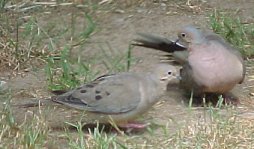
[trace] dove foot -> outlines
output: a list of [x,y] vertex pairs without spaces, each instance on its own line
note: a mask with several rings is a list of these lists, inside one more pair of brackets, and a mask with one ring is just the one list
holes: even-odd
[[231,93],[226,93],[221,96],[224,98],[224,104],[227,105],[232,105],[236,106],[236,105],[240,104],[239,98],[234,95]]
[[[239,97],[237,97],[231,93],[224,93],[223,95],[222,93],[223,102],[222,100],[222,105],[233,105],[235,106],[239,104],[240,102],[238,98]],[[222,94],[218,94],[210,93],[211,94],[207,94],[206,97],[206,98],[208,102],[206,103],[210,103],[214,106],[217,106],[219,101],[219,96]]]
[[135,122],[130,122],[126,124],[122,124],[118,126],[121,128],[126,129],[144,129],[148,126],[150,125],[148,124],[141,123]]
[[85,124],[82,129],[82,130],[87,131],[90,129],[90,130],[94,131],[94,129],[98,129],[101,133],[101,131],[108,133],[118,133],[119,131],[119,130],[124,132],[128,134],[135,133],[139,133],[144,131],[142,130],[145,130],[149,124],[140,123],[136,122],[127,122],[129,123],[119,124],[116,126],[119,128],[116,128],[110,124],[106,123],[100,123],[99,125],[94,123]]
[[117,126],[121,129],[119,130],[123,130],[126,134],[139,133],[144,131],[149,125],[148,123],[144,124],[145,123],[133,122],[129,122],[125,124],[121,124]]
[[[221,94],[211,93],[205,93],[207,94],[193,97],[193,104],[196,106],[209,106],[207,105],[213,106],[217,106],[219,101],[219,98],[218,98]],[[234,95],[231,93],[225,93],[223,94],[222,95],[223,100],[222,105],[233,105],[235,106],[239,104],[240,103],[239,98]]]

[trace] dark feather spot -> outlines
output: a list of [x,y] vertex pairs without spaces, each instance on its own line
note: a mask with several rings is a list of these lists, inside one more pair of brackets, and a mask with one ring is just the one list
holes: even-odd
[[106,95],[109,96],[110,94],[110,93],[106,91]]
[[97,95],[96,94],[95,99],[98,100],[102,99],[102,96],[101,95]]
[[86,93],[88,91],[86,90],[80,90],[80,93]]
[[101,92],[97,90],[96,89],[95,93],[98,94]]

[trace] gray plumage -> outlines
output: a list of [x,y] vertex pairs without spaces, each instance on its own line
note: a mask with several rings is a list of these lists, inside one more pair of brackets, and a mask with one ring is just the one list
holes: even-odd
[[53,101],[60,103],[69,107],[90,112],[101,122],[109,121],[109,115],[114,121],[119,122],[127,121],[136,117],[142,114],[150,108],[154,104],[160,99],[160,97],[166,89],[166,87],[170,80],[174,78],[176,71],[174,67],[170,65],[163,64],[159,64],[154,68],[152,72],[148,73],[137,73],[125,72],[117,74],[105,76],[100,77],[89,83],[83,85],[77,88],[55,98]]

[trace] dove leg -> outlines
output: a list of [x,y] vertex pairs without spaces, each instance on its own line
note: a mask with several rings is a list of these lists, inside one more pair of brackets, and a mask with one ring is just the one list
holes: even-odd
[[214,106],[216,106],[219,100],[218,98],[221,94],[223,99],[223,104],[226,105],[235,105],[235,106],[239,104],[240,104],[239,98],[234,95],[231,93],[217,94],[219,93],[206,93],[200,96],[194,96],[194,101],[193,101],[195,105],[199,105],[204,106],[204,104],[208,104],[208,105],[210,104]]
[[240,104],[239,98],[232,94],[233,93],[228,92],[226,93],[220,94],[216,93],[207,93],[206,96],[207,101],[213,103],[211,104],[216,105],[219,100],[218,98],[221,94],[222,96],[223,100],[223,104],[226,105],[235,105],[235,106],[239,104]]
[[129,122],[127,123],[121,124],[117,124],[117,127],[119,128],[116,128],[110,124],[106,123],[102,123],[98,125],[99,124],[87,124],[83,126],[83,130],[87,130],[92,129],[93,131],[96,127],[97,128],[101,131],[102,130],[105,132],[110,133],[108,132],[113,133],[121,133],[121,131],[127,134],[135,133],[139,132],[143,132],[145,129],[149,124],[140,123],[136,122]]
[[125,124],[120,124],[119,126],[120,128],[129,129],[144,129],[148,126],[150,125],[148,124],[141,123],[135,122],[129,122]]
[[240,102],[240,101],[238,97],[233,94],[229,92],[228,93],[224,93],[222,96],[224,99],[225,104],[230,105],[235,105],[235,106],[241,103]]

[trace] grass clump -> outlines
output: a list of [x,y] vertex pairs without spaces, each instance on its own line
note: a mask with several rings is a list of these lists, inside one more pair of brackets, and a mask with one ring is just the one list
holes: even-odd
[[110,148],[114,149],[121,148],[127,148],[124,144],[120,144],[117,138],[117,135],[115,134],[108,134],[103,131],[103,127],[101,130],[99,127],[99,125],[96,125],[98,126],[92,129],[94,130],[88,129],[88,133],[84,133],[82,126],[83,126],[81,121],[80,121],[76,123],[78,124],[73,124],[69,123],[69,125],[73,126],[77,131],[77,133],[75,137],[73,137],[71,133],[67,130],[66,132],[66,136],[68,140],[69,147],[75,149],[91,148],[96,149],[104,149]]
[[[49,55],[46,60],[47,64],[45,69],[49,87],[49,90],[63,90],[73,88],[83,83],[88,82],[94,79],[99,74],[110,74],[118,72],[127,71],[130,69],[131,63],[133,61],[131,53],[132,48],[130,45],[126,53],[122,53],[115,49],[111,48],[110,44],[106,43],[98,43],[101,50],[94,55],[85,59],[86,55],[81,56],[82,51],[75,51],[77,56],[76,57],[72,55],[73,51],[72,52],[73,47],[78,46],[82,46],[82,49],[86,47],[87,42],[86,42],[95,31],[95,24],[90,16],[86,14],[85,17],[87,21],[87,26],[85,30],[79,34],[79,38],[76,38],[77,42],[71,41],[76,44],[65,45],[59,54]],[[106,69],[95,69],[94,66],[102,65]],[[71,31],[74,32],[74,27]]]
[[1,101],[4,101],[0,108],[1,108],[0,115],[0,148],[31,148],[29,149],[37,148],[41,148],[46,143],[45,141],[47,137],[48,129],[46,124],[41,117],[34,115],[31,121],[25,121],[21,124],[17,124],[13,112],[10,101],[12,97],[11,96],[11,92],[9,91],[8,93],[2,94],[0,96]]
[[[130,47],[126,53],[122,53],[115,51],[110,48],[108,49],[102,48],[102,53],[97,55],[90,59],[82,62],[80,55],[78,58],[71,58],[69,48],[65,47],[61,52],[59,56],[49,56],[47,60],[47,64],[45,68],[46,72],[46,75],[48,79],[48,86],[50,90],[63,90],[75,87],[83,83],[88,82],[94,79],[99,74],[112,74],[117,72],[128,71],[130,67],[133,60],[131,57],[131,51],[132,47]],[[104,67],[106,72],[99,71],[93,67],[96,65],[100,65],[101,63],[103,68]]]
[[[253,124],[252,120],[243,119],[236,116],[234,111],[230,108],[223,112],[221,111],[222,109],[218,110],[214,108],[209,107],[208,111],[204,111],[206,116],[206,117],[202,118],[186,127],[177,131],[177,133],[172,136],[169,143],[172,148],[211,148],[215,149],[228,148],[253,148]],[[226,116],[224,112],[229,112]]]
[[213,30],[217,33],[221,35],[228,41],[236,47],[238,48],[245,58],[253,58],[254,56],[254,24],[250,23],[244,23],[240,18],[235,16],[237,14],[233,13],[225,13],[215,10],[210,16],[210,24]]
[[75,62],[70,59],[69,48],[65,47],[61,52],[59,57],[55,56],[49,56],[47,60],[47,64],[45,69],[46,71],[46,75],[48,79],[48,86],[50,90],[64,90],[68,88],[73,88],[77,86],[81,83],[83,83],[91,80],[96,76],[98,72],[94,71],[93,71],[91,63],[89,63],[81,62],[79,57]]

